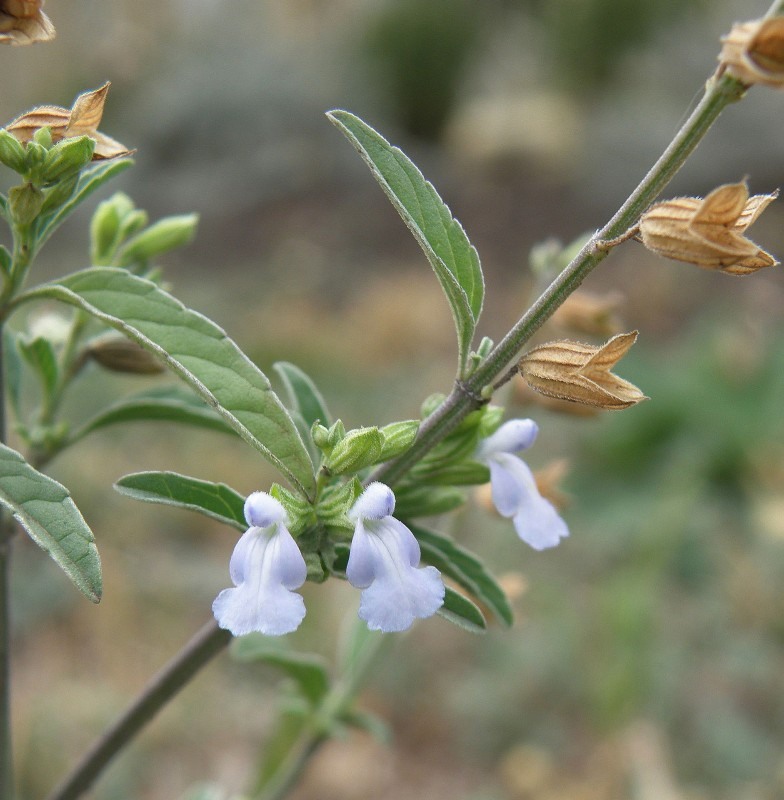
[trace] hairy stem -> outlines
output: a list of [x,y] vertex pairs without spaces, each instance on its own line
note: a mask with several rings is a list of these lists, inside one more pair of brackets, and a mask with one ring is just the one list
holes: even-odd
[[746,86],[730,76],[709,79],[703,97],[662,155],[621,207],[605,226],[595,233],[573,260],[557,277],[462,385],[456,387],[433,414],[426,418],[412,447],[399,458],[380,467],[373,475],[373,479],[393,483],[456,426],[464,417],[478,406],[475,397],[511,364],[527,341],[608,254],[606,242],[621,236],[638,224],[641,215],[655,200],[700,142],[723,109],[743,96]]
[[86,792],[108,764],[136,735],[157,712],[183,688],[209,661],[226,647],[232,638],[230,633],[217,627],[216,623],[210,621],[189,642],[149,683],[115,723],[97,739],[73,770],[57,788],[49,795],[48,800],[74,800]]

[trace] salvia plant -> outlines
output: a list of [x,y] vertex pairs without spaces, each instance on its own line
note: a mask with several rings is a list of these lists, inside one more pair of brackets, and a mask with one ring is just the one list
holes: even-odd
[[[280,480],[245,497],[228,486],[173,472],[150,471],[122,476],[115,489],[141,501],[180,507],[215,519],[240,533],[227,570],[227,586],[212,602],[213,618],[146,688],[50,795],[51,800],[79,798],[151,717],[236,636],[236,658],[272,663],[295,680],[300,702],[246,797],[282,797],[320,744],[346,726],[378,726],[354,707],[355,696],[384,638],[365,631],[400,632],[435,613],[471,631],[512,624],[511,603],[479,557],[423,520],[448,513],[466,501],[466,487],[490,483],[494,507],[525,545],[538,551],[557,546],[570,532],[556,507],[543,496],[521,454],[535,444],[538,427],[533,419],[505,419],[504,409],[493,402],[496,390],[513,378],[550,397],[603,409],[624,410],[646,398],[640,390],[612,370],[638,337],[634,330],[599,344],[556,340],[525,350],[528,340],[615,246],[632,239],[663,257],[738,276],[776,265],[776,259],[746,237],[746,231],[777,194],[750,196],[744,181],[719,186],[703,198],[656,199],[726,106],[741,99],[753,84],[784,88],[784,3],[777,0],[763,19],[736,25],[722,41],[718,68],[708,80],[702,98],[655,165],[608,223],[592,235],[499,342],[476,340],[485,291],[478,253],[437,192],[405,154],[347,110],[330,111],[326,117],[356,150],[424,252],[451,309],[456,335],[454,384],[422,403],[421,418],[347,430],[310,377],[292,362],[273,364],[279,393],[258,366],[212,320],[184,306],[163,285],[157,258],[193,239],[198,220],[191,214],[153,221],[122,192],[99,203],[90,223],[90,267],[45,283],[35,283],[34,259],[75,208],[131,166],[133,152],[99,130],[109,85],[79,95],[71,107],[41,106],[21,115],[0,129],[0,160],[18,179],[0,198],[0,215],[10,231],[10,247],[0,247],[0,325],[2,329],[0,499],[4,511],[0,528],[0,799],[14,798],[11,760],[8,584],[10,547],[22,530],[55,560],[80,592],[97,604],[103,587],[96,539],[66,488],[45,474],[50,460],[95,431],[133,421],[161,420],[220,431],[241,441],[278,470]],[[299,587],[329,580],[345,580],[357,590],[358,626],[345,651],[341,675],[333,680],[319,658],[281,647],[276,637],[296,630],[308,612]],[[89,379],[88,363],[131,374],[173,373],[180,383],[126,396],[79,423],[62,417],[63,400],[76,382]],[[0,39],[16,45],[51,38],[54,29],[38,2],[2,2]],[[7,324],[18,311],[43,305],[48,310],[23,326]],[[22,385],[37,387],[34,403]],[[5,444],[12,432],[20,451]]]

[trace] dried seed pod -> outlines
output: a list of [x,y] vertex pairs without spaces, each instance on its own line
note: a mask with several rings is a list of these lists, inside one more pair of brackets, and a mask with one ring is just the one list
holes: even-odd
[[96,90],[82,93],[76,99],[71,109],[54,106],[41,106],[16,118],[4,128],[22,143],[30,142],[38,131],[48,125],[54,143],[66,138],[85,135],[95,140],[96,144],[92,157],[92,161],[128,156],[134,152],[115,140],[98,131],[110,83],[108,82]]
[[545,395],[603,409],[622,409],[627,408],[647,398],[636,386],[612,373],[611,369],[629,349],[636,340],[638,333],[635,331],[615,336],[599,347],[572,341],[555,341],[534,348],[521,358],[518,365],[520,373],[531,388]]
[[772,17],[734,25],[729,34],[722,38],[723,47],[719,56],[719,60],[727,71],[745,84],[762,84],[780,88],[784,87],[784,16]]
[[56,34],[54,27],[50,20],[42,10],[43,0],[0,0],[0,42],[15,45],[23,45],[52,40]]
[[662,256],[735,275],[745,275],[778,263],[773,256],[744,236],[746,230],[778,195],[777,191],[771,194],[749,197],[746,183],[720,185],[704,199],[693,197],[681,197],[655,204],[642,215],[639,227],[641,240],[646,247]]

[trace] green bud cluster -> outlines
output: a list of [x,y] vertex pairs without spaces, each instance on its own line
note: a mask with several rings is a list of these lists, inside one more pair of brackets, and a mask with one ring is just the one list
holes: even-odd
[[194,238],[198,221],[198,214],[176,215],[162,219],[148,226],[148,216],[146,212],[135,207],[131,199],[121,191],[98,205],[91,222],[91,256],[93,265],[125,267],[136,273],[147,273],[150,261],[157,256],[187,244]]

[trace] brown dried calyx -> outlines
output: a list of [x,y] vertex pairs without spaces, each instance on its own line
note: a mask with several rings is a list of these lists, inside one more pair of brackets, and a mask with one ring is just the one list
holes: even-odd
[[744,236],[746,230],[778,195],[778,191],[767,195],[749,196],[745,182],[722,185],[711,192],[706,198],[682,197],[654,204],[642,215],[639,226],[640,239],[647,248],[662,256],[735,275],[745,275],[778,263],[773,256]]
[[762,84],[770,86],[784,88],[784,16],[776,16],[734,25],[729,34],[722,38],[723,47],[719,56],[722,68],[745,84]]
[[627,408],[647,398],[636,386],[614,374],[610,371],[637,340],[638,331],[615,335],[600,347],[572,341],[555,341],[536,347],[524,355],[518,363],[520,373],[531,388],[547,396],[604,409],[613,410]]
[[96,141],[92,161],[129,156],[134,152],[115,140],[98,131],[110,83],[108,82],[98,89],[80,94],[76,99],[71,109],[54,106],[44,106],[36,108],[20,116],[7,125],[5,129],[19,141],[24,144],[32,140],[37,131],[48,126],[54,143],[66,138],[86,135]]
[[0,43],[16,45],[25,45],[52,40],[57,33],[50,19],[42,10],[43,0],[0,0]]

